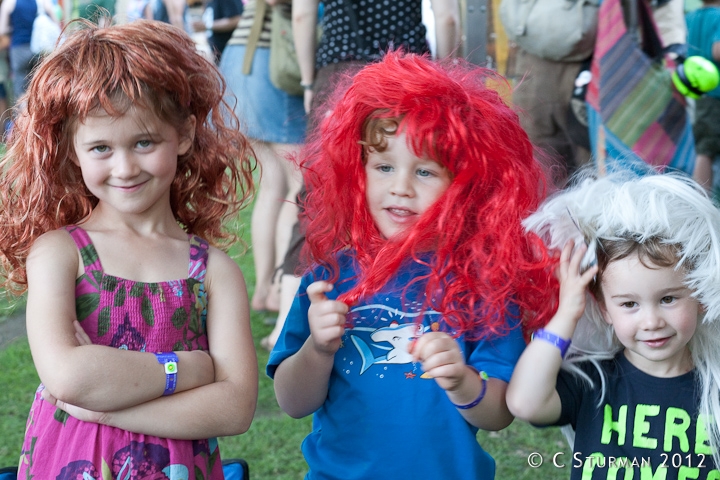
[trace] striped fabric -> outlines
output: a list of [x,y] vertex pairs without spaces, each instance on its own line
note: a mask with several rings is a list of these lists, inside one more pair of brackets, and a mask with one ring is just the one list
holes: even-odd
[[[591,124],[591,140],[596,161],[604,163],[615,161],[640,160],[656,166],[666,166],[691,173],[694,163],[695,153],[691,127],[686,112],[685,100],[672,86],[670,72],[662,60],[649,57],[627,31],[620,0],[604,0],[599,11],[598,35],[591,68],[593,80],[588,87],[587,99],[591,112],[595,116]],[[655,28],[645,1],[639,0],[638,4],[639,16],[646,15],[651,28]],[[654,35],[657,40],[657,32],[645,32]]]

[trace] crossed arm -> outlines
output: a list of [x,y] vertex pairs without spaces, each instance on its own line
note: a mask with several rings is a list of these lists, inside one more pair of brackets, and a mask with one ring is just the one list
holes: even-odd
[[73,240],[64,232],[50,232],[37,240],[27,261],[28,280],[27,329],[32,354],[38,374],[48,393],[45,397],[81,420],[93,421],[140,433],[179,439],[194,439],[242,433],[250,426],[257,397],[257,364],[249,323],[249,313],[245,283],[239,268],[228,256],[216,249],[210,250],[206,280],[208,299],[207,331],[211,352],[177,352],[179,361],[177,393],[164,397],[165,373],[152,353],[121,350],[105,346],[81,344],[76,338],[75,281],[80,261]]
[[[516,366],[507,390],[507,404],[511,413],[521,419],[542,425],[552,424],[560,419],[562,403],[555,387],[562,360],[557,347],[545,341],[532,341],[525,349]],[[563,338],[571,338],[579,320],[585,309],[585,290],[597,271],[597,265],[580,274],[580,263],[587,248],[583,245],[573,253],[573,242],[569,242],[563,248],[557,274],[560,281],[560,298],[558,310],[544,329]]]

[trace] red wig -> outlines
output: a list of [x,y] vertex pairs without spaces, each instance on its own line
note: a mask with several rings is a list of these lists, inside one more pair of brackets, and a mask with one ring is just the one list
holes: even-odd
[[[552,274],[555,261],[535,234],[525,232],[520,222],[538,207],[545,195],[545,172],[534,158],[532,146],[517,117],[496,91],[486,87],[488,78],[505,81],[492,72],[458,59],[439,64],[423,56],[391,51],[379,62],[365,67],[335,93],[329,111],[303,152],[304,179],[308,193],[304,205],[304,219],[307,236],[305,259],[329,269],[335,282],[338,270],[337,254],[345,249],[354,252],[359,268],[358,284],[341,299],[349,304],[380,290],[410,257],[419,262],[422,252],[434,251],[430,275],[418,280],[427,280],[426,299],[441,291],[443,296],[427,305],[443,313],[451,329],[475,338],[503,332],[512,303],[519,307],[527,331],[545,324],[554,312],[554,294],[557,284]],[[402,239],[384,239],[379,232],[366,205],[364,155],[376,132],[369,131],[368,124],[387,124],[386,119],[395,120],[417,156],[431,158],[447,168],[453,179],[448,189]]]
[[171,190],[171,205],[176,219],[189,233],[196,234],[216,245],[225,245],[235,237],[223,229],[224,220],[238,211],[252,194],[252,172],[255,168],[248,141],[240,132],[237,119],[224,100],[225,82],[216,67],[197,52],[194,42],[181,30],[161,22],[140,20],[127,24],[101,28],[85,21],[74,21],[69,28],[76,27],[56,50],[43,60],[34,73],[26,94],[19,101],[14,124],[0,168],[0,248],[5,287],[21,293],[26,287],[25,261],[33,241],[45,232],[79,222],[89,214],[98,201],[85,187],[79,167],[74,163],[73,137],[76,125],[99,108],[114,116],[120,116],[134,106],[151,109],[159,119],[173,125],[180,133],[191,115],[196,118],[194,141],[188,153],[178,158],[178,168]]

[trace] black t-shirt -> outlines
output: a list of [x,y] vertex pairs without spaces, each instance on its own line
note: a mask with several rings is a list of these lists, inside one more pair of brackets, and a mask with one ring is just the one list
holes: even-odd
[[584,362],[580,366],[595,382],[594,388],[578,376],[561,370],[556,387],[562,402],[562,414],[556,425],[571,425],[576,433],[572,462],[564,462],[571,470],[571,479],[653,479],[672,480],[684,478],[701,479],[720,479],[720,472],[715,467],[704,427],[697,424],[699,397],[694,371],[674,378],[658,378],[649,375],[634,367],[621,352],[616,358],[599,363],[605,375],[606,391],[602,404],[598,406],[601,389],[601,376],[592,363]]

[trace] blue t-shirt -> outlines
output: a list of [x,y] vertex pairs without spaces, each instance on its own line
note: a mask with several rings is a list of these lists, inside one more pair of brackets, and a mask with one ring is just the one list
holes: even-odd
[[[712,61],[720,70],[720,63],[714,60],[712,56],[712,48],[713,44],[720,41],[720,7],[712,6],[704,6],[687,14],[686,18],[688,29],[688,56],[698,55]],[[720,86],[719,86],[706,95],[720,99]]]
[[[408,344],[420,334],[433,330],[447,330],[439,312],[422,310],[425,282],[419,282],[408,286],[411,280],[428,273],[428,267],[412,262],[400,271],[384,291],[351,306],[341,346],[335,355],[326,402],[314,415],[312,432],[303,442],[302,449],[309,468],[307,479],[369,480],[395,478],[473,480],[494,478],[495,464],[491,456],[481,448],[476,439],[477,429],[465,420],[433,379],[423,378],[421,364],[413,362],[407,351]],[[525,344],[518,321],[512,320],[505,335],[473,342],[458,338],[467,363],[507,383]],[[278,341],[269,359],[267,374],[272,377],[281,362],[298,351],[309,336],[307,313],[310,303],[305,290],[314,281],[327,278],[327,274],[320,270],[304,277]],[[340,272],[333,291],[326,295],[332,299],[352,288],[356,272],[350,255],[340,257]]]

